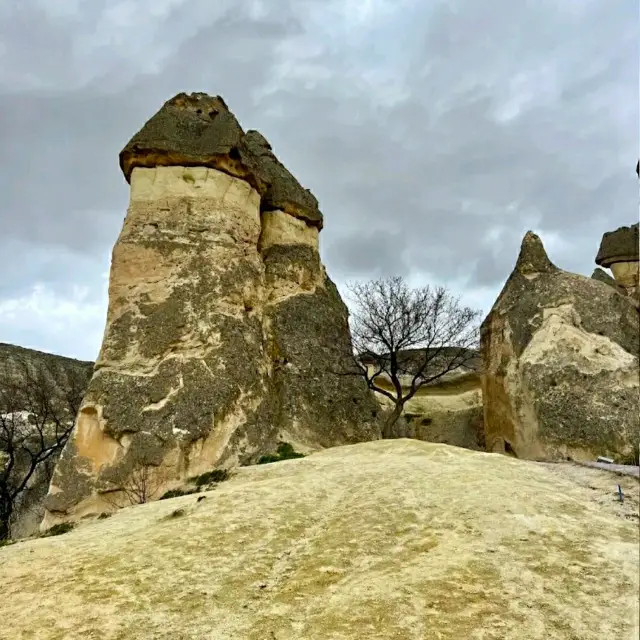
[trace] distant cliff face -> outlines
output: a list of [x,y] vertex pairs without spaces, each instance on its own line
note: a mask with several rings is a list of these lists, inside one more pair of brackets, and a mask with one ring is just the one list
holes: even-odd
[[[81,361],[8,344],[0,343],[0,412],[7,421],[0,419],[0,476],[4,473],[5,488],[14,488],[25,478],[31,461],[27,447],[36,455],[42,448],[39,442],[24,442],[20,433],[16,438],[11,431],[18,423],[26,430],[39,434],[33,423],[44,424],[58,418],[71,423],[75,416],[69,413],[68,407],[75,402],[77,406],[89,382],[93,368],[93,362]],[[59,452],[38,465],[25,488],[18,496],[11,519],[11,533],[14,538],[28,536],[36,531],[44,513],[43,503]],[[19,450],[13,452],[11,470],[7,469],[10,458],[7,453],[9,445]],[[7,413],[16,413],[20,415],[7,419]],[[43,446],[50,446],[50,441]]]
[[43,525],[105,509],[105,497],[119,493],[141,465],[168,482],[217,467],[247,463],[285,440],[304,450],[379,438],[376,404],[362,380],[335,375],[347,367],[341,360],[352,358],[346,308],[320,261],[317,238],[324,222],[315,198],[275,158],[267,141],[255,131],[244,132],[222,99],[201,94],[179,95],[166,103],[121,152],[121,167],[131,186],[129,210],[113,252],[107,321],[103,344],[74,432],[57,466],[46,503],[48,512]]

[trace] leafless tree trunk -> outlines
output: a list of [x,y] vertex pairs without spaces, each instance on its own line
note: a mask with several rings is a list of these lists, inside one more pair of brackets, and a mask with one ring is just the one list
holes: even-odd
[[127,506],[146,503],[156,498],[167,477],[167,470],[163,467],[136,462],[134,466],[131,474],[121,488],[108,494],[103,494],[103,498],[110,504],[119,509]]
[[[12,519],[38,474],[50,475],[53,466],[50,462],[62,449],[66,443],[73,427],[75,416],[79,408],[90,377],[90,370],[68,368],[50,363],[31,364],[26,359],[16,358],[9,363],[3,363],[0,372],[0,541],[10,536]],[[50,476],[41,480],[48,482]]]
[[[480,312],[464,306],[443,287],[410,289],[402,278],[394,277],[349,285],[351,303],[351,333],[356,356],[352,373],[363,376],[370,388],[388,398],[395,407],[389,414],[383,427],[383,437],[392,437],[393,427],[402,414],[405,404],[423,387],[464,366],[469,366],[477,357]],[[391,391],[380,383],[385,379],[392,385]]]

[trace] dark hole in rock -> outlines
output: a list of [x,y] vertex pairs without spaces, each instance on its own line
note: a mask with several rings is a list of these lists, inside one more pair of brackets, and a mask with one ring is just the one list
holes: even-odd
[[433,421],[432,419],[427,417],[428,418],[424,418],[421,422],[422,425],[425,426],[431,425]]
[[209,111],[208,115],[212,120],[217,116],[219,112],[218,111],[214,109],[214,110]]
[[504,449],[506,454],[517,458],[516,452],[514,450],[511,445],[508,441],[505,441]]
[[239,150],[235,147],[232,147],[229,152],[229,158],[233,159],[234,160],[240,160],[241,158]]
[[197,109],[196,112],[199,115],[203,114],[202,113],[202,109]]

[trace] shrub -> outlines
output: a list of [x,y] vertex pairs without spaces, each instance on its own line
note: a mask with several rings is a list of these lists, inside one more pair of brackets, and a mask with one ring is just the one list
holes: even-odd
[[214,469],[214,470],[206,472],[200,475],[190,478],[189,481],[193,483],[198,487],[201,487],[208,484],[222,482],[229,478],[229,471],[225,469]]
[[305,457],[304,454],[295,451],[293,447],[290,443],[280,443],[277,448],[277,452],[281,460],[289,459],[293,459]]
[[258,460],[256,464],[265,464],[284,460],[301,458],[305,457],[304,454],[295,451],[293,447],[290,443],[283,442],[278,445],[276,454],[269,454],[261,456]]
[[169,499],[186,495],[189,495],[197,492],[197,489],[183,489],[175,488],[177,489],[172,489],[164,493],[159,499],[160,500]]
[[59,523],[53,526],[48,530],[44,533],[42,537],[47,537],[60,535],[68,532],[72,530],[76,525],[72,522],[62,522],[64,523]]
[[264,455],[259,458],[257,462],[257,464],[265,464],[280,461],[281,459],[278,455],[270,454],[266,455]]
[[112,514],[107,512],[103,512],[99,514],[97,519],[101,520],[109,518]]
[[179,508],[181,509],[177,509],[170,513],[167,517],[167,519],[172,519],[181,517],[185,515],[186,513],[185,509]]

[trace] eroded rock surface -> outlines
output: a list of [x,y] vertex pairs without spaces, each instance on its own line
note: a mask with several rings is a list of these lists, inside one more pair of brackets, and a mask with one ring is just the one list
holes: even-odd
[[[547,465],[415,440],[385,440],[329,449],[302,459],[242,469],[200,501],[193,495],[125,509],[106,520],[85,521],[66,535],[29,541],[0,549],[1,639],[88,638],[142,640],[160,639],[279,640],[454,640],[482,638],[497,640],[630,640],[638,637],[639,546],[637,479],[611,477],[607,472],[564,464]],[[623,505],[613,499],[617,482],[628,496]]]
[[608,455],[617,460],[633,457],[638,438],[638,417],[640,413],[638,358],[640,347],[639,315],[631,301],[608,284],[561,270],[551,263],[539,238],[529,231],[524,238],[516,266],[481,328],[481,348],[485,371],[483,386],[486,444],[489,451],[507,452],[523,458],[540,459],[594,459],[599,455]]
[[[0,413],[6,417],[5,429],[0,424],[0,485],[4,483],[4,489],[10,492],[20,485],[29,474],[33,454],[41,453],[53,444],[53,440],[40,441],[41,432],[46,435],[43,425],[51,425],[56,420],[60,420],[63,431],[71,426],[75,417],[70,411],[69,406],[77,408],[92,375],[93,363],[65,357],[0,342]],[[15,509],[10,520],[11,537],[16,538],[30,535],[37,531],[44,514],[43,504],[59,451],[43,462],[39,463],[24,490],[20,492],[13,505]],[[32,433],[32,440],[23,441],[21,433]],[[6,455],[9,447],[13,449],[12,456]]]
[[317,240],[323,222],[314,197],[276,160],[267,141],[255,131],[245,134],[220,97],[181,94],[170,100],[132,139],[121,153],[121,165],[130,185],[130,202],[123,228],[113,251],[106,332],[96,369],[70,441],[59,462],[47,501],[45,525],[105,509],[105,500],[123,487],[142,464],[154,471],[154,483],[168,486],[178,479],[220,466],[243,464],[275,448],[279,440],[290,442],[303,451],[380,437],[376,405],[362,380],[340,378],[341,359],[352,357],[347,310],[320,261]]

